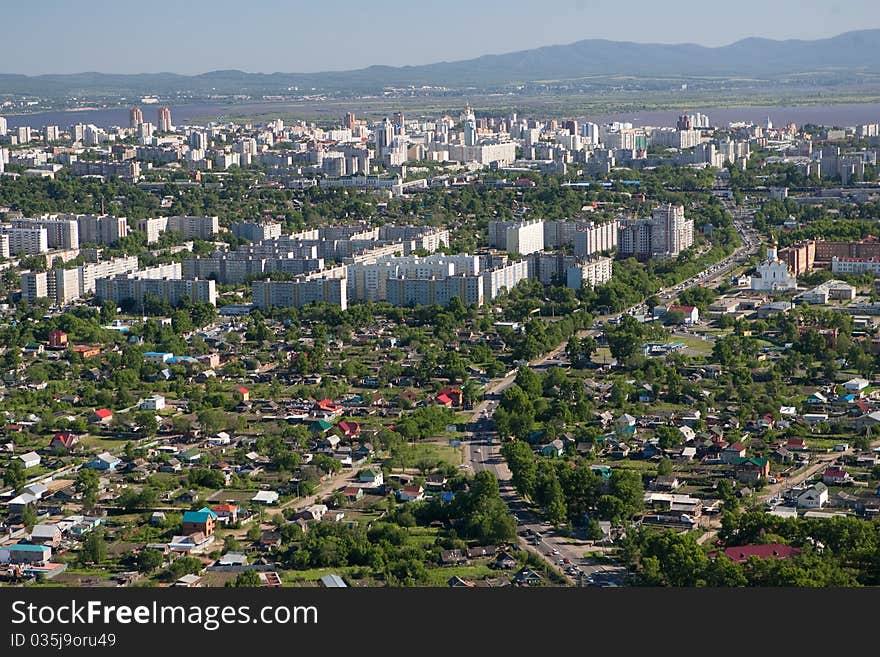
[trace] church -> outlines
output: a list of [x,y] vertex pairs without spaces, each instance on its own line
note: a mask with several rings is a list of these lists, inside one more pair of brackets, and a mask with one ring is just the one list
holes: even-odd
[[779,291],[797,289],[797,277],[791,272],[788,263],[778,258],[777,246],[775,242],[766,248],[766,259],[757,265],[757,275],[751,278],[751,289],[758,291]]

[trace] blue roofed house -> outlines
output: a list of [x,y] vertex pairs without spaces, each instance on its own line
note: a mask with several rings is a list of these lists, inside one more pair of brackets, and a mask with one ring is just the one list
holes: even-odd
[[52,551],[50,545],[41,545],[25,543],[20,543],[13,545],[0,547],[0,563],[40,563],[47,562],[51,559]]
[[115,471],[122,461],[118,457],[114,456],[108,452],[103,452],[84,464],[84,467],[92,469],[107,471]]
[[194,510],[187,511],[183,514],[182,523],[182,533],[186,535],[201,531],[205,536],[209,536],[214,533],[216,522],[218,517],[216,513],[207,507],[204,507],[196,511]]

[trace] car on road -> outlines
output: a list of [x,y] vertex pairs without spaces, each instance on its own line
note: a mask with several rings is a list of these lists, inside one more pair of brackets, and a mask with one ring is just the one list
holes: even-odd
[[553,556],[554,555],[558,555],[560,553],[559,550],[554,548],[552,551]]

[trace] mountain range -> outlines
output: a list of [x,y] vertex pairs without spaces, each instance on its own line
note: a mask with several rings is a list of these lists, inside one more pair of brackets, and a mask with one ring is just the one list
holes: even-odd
[[681,77],[693,76],[748,77],[766,77],[834,71],[854,73],[876,71],[876,58],[880,48],[880,28],[843,33],[834,37],[815,40],[775,40],[760,38],[747,38],[723,47],[707,47],[694,44],[650,44],[593,39],[465,60],[402,67],[374,66],[353,70],[318,73],[251,73],[234,70],[215,71],[189,76],[170,73],[142,74],[118,74],[88,73],[29,76],[0,73],[0,92],[42,95],[177,93],[257,94],[284,93],[294,87],[334,92],[372,92],[390,86],[493,87],[546,81],[571,80],[594,76]]

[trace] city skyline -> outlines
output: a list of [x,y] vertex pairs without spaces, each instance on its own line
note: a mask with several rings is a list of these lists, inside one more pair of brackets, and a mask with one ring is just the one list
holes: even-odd
[[[55,47],[33,49],[30,30],[11,30],[7,35],[7,50],[29,53],[11,69],[0,65],[4,73],[30,75],[88,72],[119,73],[169,72],[190,74],[229,69],[263,73],[355,70],[375,65],[412,66],[512,52],[591,39],[664,44],[696,44],[710,47],[725,46],[747,37],[808,40],[832,37],[845,32],[878,27],[864,23],[872,4],[865,0],[855,0],[843,11],[840,6],[815,1],[766,3],[746,0],[738,4],[738,14],[756,17],[750,21],[726,20],[721,3],[705,3],[698,17],[712,28],[696,32],[692,21],[680,19],[694,11],[691,4],[677,1],[666,3],[633,2],[626,14],[639,20],[621,22],[617,6],[592,6],[584,0],[573,0],[553,8],[553,13],[523,20],[534,8],[523,0],[510,0],[500,12],[495,7],[453,0],[446,5],[449,19],[467,14],[470,20],[455,20],[456,39],[426,38],[424,26],[439,24],[436,7],[407,7],[405,12],[387,0],[378,0],[366,11],[340,0],[319,4],[265,0],[242,5],[220,0],[209,5],[201,1],[177,8],[166,19],[209,29],[213,43],[242,44],[242,25],[254,26],[247,47],[207,48],[195,33],[188,39],[166,40],[162,31],[150,30],[141,6],[127,1],[97,7],[95,0],[85,0],[73,15],[60,0],[6,7],[4,14],[9,24],[25,25],[39,19],[42,38]],[[369,40],[369,49],[354,56],[350,47],[328,48],[335,35],[355,34],[361,30],[366,34],[385,33],[395,38]],[[64,11],[65,21],[44,21],[45,16]],[[91,43],[85,38],[88,34],[101,35]]]

